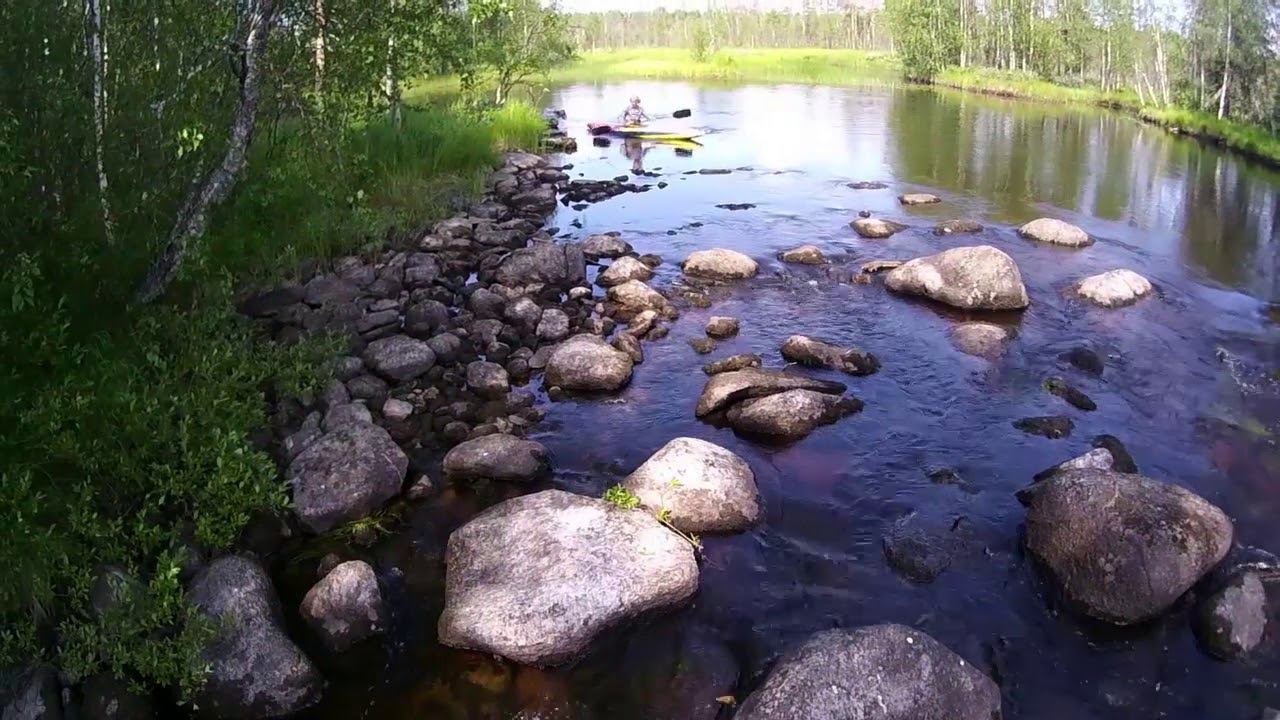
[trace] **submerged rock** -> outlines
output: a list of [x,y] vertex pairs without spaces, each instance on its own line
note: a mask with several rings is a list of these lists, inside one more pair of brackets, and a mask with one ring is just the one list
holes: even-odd
[[278,598],[265,572],[257,562],[243,556],[224,556],[213,561],[198,573],[188,589],[191,603],[212,620],[218,636],[204,649],[203,658],[208,666],[208,674],[194,699],[201,716],[226,720],[273,718],[296,713],[317,702],[323,687],[323,679],[307,657],[289,638],[283,629]]
[[968,234],[981,232],[984,228],[982,224],[974,220],[961,218],[949,220],[940,223],[934,227],[933,231],[935,235],[944,236],[956,234]]
[[887,238],[907,228],[907,226],[900,223],[879,218],[860,217],[849,224],[862,238],[875,239]]
[[806,389],[828,394],[841,395],[847,388],[844,384],[816,379],[775,370],[744,368],[744,369],[714,374],[707,382],[697,403],[696,413],[699,418],[727,408],[734,403],[750,398],[756,398],[796,389]]
[[756,368],[760,367],[762,360],[761,356],[754,354],[738,354],[713,362],[703,365],[704,374],[712,375],[749,368]]
[[880,367],[880,362],[875,355],[855,349],[841,347],[819,340],[801,335],[791,335],[781,347],[781,354],[786,360],[810,367],[822,367],[834,369],[856,376],[874,374]]
[[997,358],[1003,354],[1011,338],[1011,333],[1007,328],[992,323],[980,322],[966,322],[958,325],[951,331],[951,339],[954,346],[963,353],[991,360]]
[[611,344],[614,348],[630,356],[634,364],[641,364],[644,359],[643,349],[638,338],[632,334],[625,332],[616,335]]
[[598,336],[590,334],[581,334],[570,337],[554,349],[547,360],[545,372],[545,382],[550,387],[559,387],[565,390],[591,392],[618,390],[631,379],[633,362],[628,355],[615,349]]
[[1127,473],[1137,473],[1138,469],[1132,456],[1122,442],[1117,438],[1111,435],[1099,435],[1092,440],[1092,447],[1106,449],[1111,455],[1113,459],[1113,469],[1118,472]]
[[709,338],[693,338],[688,341],[690,346],[697,354],[708,354],[712,352],[716,349],[717,345],[716,340]]
[[885,624],[849,630],[829,630],[817,634],[779,660],[762,685],[743,704],[735,720],[985,720],[995,720],[1001,716],[1001,698],[999,688],[979,670],[928,635],[901,625]]
[[709,337],[719,339],[729,338],[738,334],[740,326],[738,319],[724,316],[713,316],[708,321],[705,327],[705,332]]
[[1078,227],[1057,219],[1047,218],[1040,218],[1025,224],[1019,228],[1018,232],[1022,237],[1042,242],[1070,247],[1081,247],[1091,245],[1093,241],[1084,230]]
[[1226,514],[1202,498],[1182,488],[1136,475],[1087,468],[1060,473],[1019,492],[1018,499],[1027,506],[1026,539],[1027,549],[1044,564],[1069,599],[1093,617],[1121,625],[1137,623],[1161,613],[1223,559],[1232,544],[1233,526]]
[[899,519],[883,537],[883,548],[889,564],[901,575],[912,582],[921,583],[930,583],[949,567],[951,560],[951,539],[923,525],[913,515]]
[[1102,356],[1090,348],[1083,346],[1078,346],[1062,354],[1060,358],[1066,361],[1076,368],[1100,377],[1104,372],[1105,364]]
[[652,278],[654,273],[650,267],[634,257],[627,256],[619,258],[598,274],[595,284],[606,288],[616,286],[632,280],[646,281]]
[[294,510],[303,526],[315,533],[323,533],[343,523],[366,517],[399,493],[408,468],[408,458],[383,428],[368,423],[355,423],[327,434],[300,453],[289,466],[286,476],[293,489]]
[[1084,393],[1070,384],[1063,378],[1055,376],[1045,380],[1043,385],[1046,391],[1061,398],[1074,407],[1086,411],[1093,411],[1097,409],[1097,405]]
[[780,254],[780,258],[783,262],[799,264],[818,265],[826,263],[827,259],[819,247],[814,245],[806,244],[785,251]]
[[669,441],[622,482],[625,487],[639,497],[642,504],[657,513],[669,512],[669,520],[675,528],[688,532],[738,532],[754,524],[760,516],[760,500],[752,469],[742,458],[724,448],[700,439],[681,437]]
[[932,204],[941,202],[941,198],[933,194],[927,193],[909,193],[898,196],[899,202],[904,205],[908,206],[924,204]]
[[804,389],[796,389],[757,398],[745,400],[729,409],[726,416],[729,425],[737,431],[749,436],[764,437],[784,441],[796,440],[806,436],[819,426],[830,424],[846,416],[860,411],[864,405],[859,399]]
[[342,652],[360,642],[384,631],[386,614],[381,593],[373,568],[366,561],[352,560],[337,565],[309,590],[301,603],[300,612],[303,618],[329,649],[335,652]]
[[567,662],[582,654],[600,633],[641,614],[683,602],[697,591],[698,569],[691,544],[662,526],[647,510],[623,510],[606,501],[550,490],[501,502],[452,533],[447,546],[445,606],[439,620],[439,640],[444,645],[500,655],[513,661],[536,666],[549,666]]
[[1080,296],[1104,308],[1116,308],[1132,304],[1154,291],[1153,285],[1144,277],[1128,269],[1118,269],[1087,277],[1074,288]]
[[1013,422],[1014,427],[1028,434],[1039,435],[1052,439],[1061,439],[1069,436],[1074,429],[1074,423],[1070,418],[1063,416],[1042,416],[1024,418]]
[[512,482],[529,482],[547,474],[551,468],[547,449],[539,443],[505,434],[496,433],[466,441],[454,447],[445,455],[442,467],[446,477],[453,480],[476,480],[487,479]]
[[1235,576],[1224,586],[1206,599],[1200,609],[1197,619],[1197,632],[1203,645],[1215,657],[1229,660],[1248,653],[1259,645],[1263,637],[1267,621],[1266,592],[1258,575],[1253,572],[1244,572]]
[[754,277],[758,271],[758,264],[748,256],[732,250],[717,248],[708,250],[701,250],[691,253],[681,266],[685,274],[692,276],[720,280],[744,279]]
[[846,187],[857,190],[862,190],[885,189],[889,187],[886,183],[878,181],[857,181],[855,182],[847,183]]
[[914,259],[889,272],[884,283],[891,291],[928,297],[934,300],[965,309],[1007,310],[1024,308],[1030,303],[1019,269],[1011,257],[994,247],[984,245],[950,249],[935,255]]

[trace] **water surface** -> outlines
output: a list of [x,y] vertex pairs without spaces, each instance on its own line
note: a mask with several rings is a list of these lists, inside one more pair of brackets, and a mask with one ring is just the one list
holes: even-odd
[[[686,692],[690,676],[704,704],[725,690],[744,698],[782,651],[817,630],[893,621],[922,628],[1000,681],[1006,718],[1257,718],[1265,706],[1280,707],[1280,620],[1273,592],[1271,627],[1263,646],[1244,662],[1218,663],[1196,647],[1187,600],[1156,621],[1120,632],[1088,622],[1063,607],[1020,548],[1024,510],[1013,496],[1039,470],[1090,449],[1090,438],[1108,432],[1125,442],[1145,475],[1184,484],[1229,512],[1241,543],[1280,550],[1279,393],[1272,374],[1280,364],[1280,242],[1277,237],[1280,176],[1269,170],[1115,114],[915,89],[790,86],[699,87],[680,82],[567,86],[552,93],[583,149],[565,158],[574,177],[607,178],[629,173],[634,162],[620,145],[593,147],[583,125],[618,114],[631,94],[641,94],[650,112],[689,107],[694,117],[669,124],[706,133],[690,155],[656,144],[643,155],[644,182],[669,186],[558,214],[551,222],[571,239],[616,229],[639,251],[665,258],[653,286],[679,283],[678,261],[697,248],[732,247],[760,260],[761,276],[723,292],[711,309],[687,309],[667,339],[650,344],[630,386],[614,399],[552,403],[536,436],[554,455],[554,486],[597,496],[676,435],[700,437],[730,448],[751,462],[766,506],[763,521],[747,534],[706,538],[700,590],[692,605],[603,639],[593,654],[569,669],[541,673],[435,645],[435,625],[442,601],[442,550],[449,531],[485,506],[526,488],[450,488],[410,512],[400,530],[372,553],[395,611],[389,646],[327,662],[332,691],[314,716],[330,718],[510,718],[654,718]],[[866,379],[813,371],[848,383],[867,409],[788,447],[763,447],[694,419],[703,361],[757,351],[775,366],[781,341],[797,332],[877,353],[884,368]],[[891,295],[879,281],[855,285],[846,279],[866,259],[911,257],[978,242],[996,245],[1018,262],[1033,303],[1019,314],[971,315]],[[895,574],[885,561],[881,537],[895,521],[910,515],[964,534],[964,549],[931,585],[912,584]],[[1071,299],[1065,290],[1085,275],[1120,267],[1136,270],[1157,284],[1158,294],[1129,309],[1102,311]],[[949,328],[969,317],[991,318],[1015,329],[1018,339],[993,363],[958,353],[948,341]],[[1083,251],[1037,245],[1016,237],[1016,225],[1046,214],[1079,224],[1099,241]],[[705,358],[687,346],[713,313],[742,318],[742,333]],[[1071,415],[1076,431],[1064,441],[1027,436],[1010,425],[1018,417]],[[847,225],[860,209],[913,226],[888,240],[860,240]],[[1063,374],[1099,404],[1097,412],[1079,412],[1040,389],[1044,378]],[[1107,356],[1107,372],[1096,379],[1069,368],[1058,355],[1084,342]],[[815,243],[835,260],[830,268],[783,266],[775,253],[802,243]],[[935,237],[929,226],[951,217],[973,217],[988,226],[979,236]],[[895,195],[916,189],[941,195],[938,206],[900,208]],[[935,484],[928,474],[953,469],[962,484]],[[846,182],[884,180],[889,189],[854,191]],[[726,175],[685,175],[704,168],[734,169]],[[723,203],[752,203],[747,211],[718,209]]]

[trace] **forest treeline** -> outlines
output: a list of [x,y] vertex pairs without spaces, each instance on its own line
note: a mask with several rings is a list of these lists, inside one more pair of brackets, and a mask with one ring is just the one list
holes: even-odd
[[[570,54],[564,19],[533,0],[132,0],[8,0],[0,4],[0,390],[6,399],[0,410],[0,558],[7,580],[0,589],[0,669],[52,661],[71,684],[99,672],[145,687],[166,687],[180,697],[203,678],[198,653],[210,630],[183,599],[183,581],[193,560],[235,545],[250,518],[282,508],[288,497],[274,462],[252,436],[268,423],[266,398],[294,396],[318,380],[334,351],[322,339],[287,347],[261,341],[234,310],[234,292],[248,280],[296,270],[298,263],[379,246],[389,229],[429,220],[469,197],[504,146],[536,144],[546,124],[530,106],[496,107],[512,89]],[[401,90],[413,77],[446,72],[463,78],[463,96],[451,107],[406,108]]]
[[1280,4],[1273,0],[1190,0],[1178,7],[1149,0],[886,0],[884,11],[869,11],[852,2],[845,11],[800,13],[728,11],[698,12],[594,13],[570,17],[578,45],[585,49],[661,46],[689,48],[698,58],[719,48],[840,48],[897,53],[909,78],[928,81],[949,68],[989,69],[1032,74],[1056,84],[1133,94],[1142,105],[1188,108],[1222,118],[1260,125],[1273,132],[1280,120],[1280,62],[1274,40],[1280,30]]

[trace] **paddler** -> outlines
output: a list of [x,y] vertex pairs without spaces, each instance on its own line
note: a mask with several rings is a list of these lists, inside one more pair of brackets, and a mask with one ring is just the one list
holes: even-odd
[[630,98],[630,104],[621,115],[620,118],[624,126],[638,126],[651,119],[641,106],[641,99],[638,95]]

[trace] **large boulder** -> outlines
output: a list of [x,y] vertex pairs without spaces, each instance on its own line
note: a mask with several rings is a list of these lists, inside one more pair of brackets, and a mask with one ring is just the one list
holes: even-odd
[[547,667],[566,662],[582,654],[600,633],[642,614],[681,603],[694,594],[698,583],[698,569],[692,546],[643,510],[625,510],[605,501],[553,490],[511,499],[491,508],[451,534],[447,545],[445,606],[438,623],[439,640],[443,645],[500,655],[516,662]]
[[210,618],[217,633],[213,642],[204,649],[203,658],[208,667],[207,678],[194,699],[200,716],[228,720],[271,718],[293,714],[315,703],[323,690],[323,679],[307,657],[289,638],[283,628],[278,598],[265,572],[257,562],[246,557],[231,555],[214,560],[196,575],[188,590],[193,605]]
[[628,354],[614,348],[601,338],[592,334],[579,334],[569,338],[555,348],[548,359],[545,371],[545,382],[550,387],[559,387],[565,390],[591,392],[618,390],[630,380],[634,362]]
[[504,397],[510,389],[510,381],[507,371],[499,364],[487,361],[477,360],[468,364],[466,368],[466,386],[481,397],[488,399],[498,399]]
[[1258,575],[1248,571],[1237,574],[1228,581],[1226,585],[1215,592],[1202,604],[1197,617],[1197,632],[1206,649],[1214,656],[1223,659],[1230,659],[1246,654],[1256,648],[1262,640],[1267,620],[1266,591]]
[[758,271],[758,265],[755,260],[739,252],[726,249],[717,248],[708,250],[701,250],[691,253],[681,266],[685,274],[692,276],[720,280],[744,279],[754,277]]
[[1116,308],[1132,304],[1155,290],[1149,280],[1137,273],[1127,269],[1116,269],[1085,278],[1076,285],[1075,290],[1081,297],[1104,308]]
[[781,347],[781,354],[786,360],[810,367],[821,367],[839,370],[848,374],[859,376],[874,374],[880,367],[880,363],[876,355],[851,348],[846,348],[802,335],[791,335]]
[[294,509],[303,525],[314,533],[323,533],[338,525],[367,516],[399,493],[408,468],[408,458],[385,430],[370,423],[355,423],[327,434],[309,446],[292,461],[286,475],[293,488]]
[[862,238],[875,239],[887,238],[907,228],[906,225],[885,219],[869,217],[865,218],[857,218],[849,224]]
[[709,442],[695,438],[681,437],[669,441],[623,481],[623,485],[637,496],[645,506],[656,512],[666,511],[673,526],[686,532],[734,532],[746,529],[758,519],[760,514],[760,499],[753,472],[745,460],[728,450]]
[[742,369],[715,374],[708,380],[697,403],[696,412],[697,417],[704,417],[745,399],[762,397],[795,389],[807,389],[829,394],[842,394],[848,387],[842,384],[773,370],[747,367]]
[[0,709],[0,717],[4,720],[62,720],[64,714],[61,699],[61,689],[57,673],[52,667],[40,665],[32,667],[22,672],[6,687],[0,686],[0,690],[8,691],[7,695],[0,695],[0,701],[5,702]]
[[663,311],[669,306],[669,301],[663,295],[646,284],[638,280],[630,280],[621,284],[610,287],[607,293],[608,300],[616,306],[621,317],[630,318],[646,310]]
[[863,404],[859,399],[803,389],[796,389],[744,401],[730,408],[725,416],[731,427],[747,436],[762,437],[783,441],[797,440],[806,436],[819,426],[830,424],[847,415],[855,413],[862,409]]
[[1120,625],[1134,624],[1160,614],[1224,558],[1231,545],[1234,530],[1230,519],[1218,508],[1184,488],[1135,475],[1095,469],[1080,469],[1058,473],[1019,492],[1019,500],[1028,507],[1025,541],[1030,552],[1047,568],[1067,597],[1091,616]]
[[1093,241],[1084,230],[1078,227],[1057,219],[1047,218],[1039,218],[1023,225],[1019,228],[1018,232],[1022,237],[1042,242],[1070,247],[1081,247],[1091,245]]
[[819,633],[780,659],[762,685],[749,696],[735,716],[736,720],[995,720],[1001,716],[1000,689],[978,669],[928,635],[901,625],[885,624],[849,630],[830,630]]
[[588,237],[582,244],[582,251],[587,259],[596,260],[603,258],[616,258],[628,255],[633,252],[632,246],[615,234],[598,234]]
[[381,375],[393,381],[404,382],[415,379],[430,370],[436,361],[436,354],[426,342],[404,335],[394,335],[371,342],[366,349],[363,358],[365,364]]
[[653,277],[655,271],[634,257],[626,256],[617,259],[606,268],[600,272],[595,282],[602,287],[610,287],[622,284],[630,280],[647,281]]
[[895,292],[924,296],[963,309],[1007,310],[1024,308],[1030,303],[1019,269],[1011,257],[994,247],[983,245],[950,249],[941,253],[911,260],[889,272],[885,281],[886,287]]
[[576,245],[561,245],[549,243],[537,243],[528,247],[515,250],[500,263],[495,272],[495,282],[509,287],[538,284],[560,287],[568,287],[582,283],[585,278],[585,260],[581,247]]
[[550,468],[548,453],[545,447],[539,443],[500,433],[478,437],[455,446],[444,457],[443,470],[446,477],[456,480],[488,479],[517,482],[528,482],[546,474]]
[[358,643],[384,631],[386,614],[380,589],[373,568],[363,560],[351,560],[337,565],[307,592],[300,606],[301,616],[329,649],[335,652],[343,652]]

